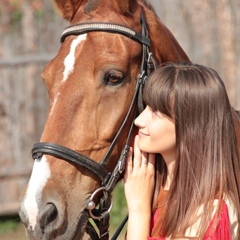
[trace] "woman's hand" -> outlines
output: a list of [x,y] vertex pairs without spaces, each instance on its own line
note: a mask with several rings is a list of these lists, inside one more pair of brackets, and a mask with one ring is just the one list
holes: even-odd
[[151,206],[154,188],[155,182],[154,184],[155,167],[154,169],[155,163],[155,154],[150,154],[142,152],[141,151],[138,146],[138,135],[136,135],[134,143],[134,156],[131,148],[128,156],[124,178],[125,186],[125,193],[129,211],[134,210],[145,211],[143,210],[151,211]]
[[134,155],[131,147],[127,161],[125,173],[124,177],[124,181],[125,193],[128,207],[129,215],[128,228],[127,239],[145,239],[149,236],[150,232],[151,212],[151,207],[154,188],[155,162],[155,154],[142,153],[138,146],[138,135],[136,135],[134,143]]

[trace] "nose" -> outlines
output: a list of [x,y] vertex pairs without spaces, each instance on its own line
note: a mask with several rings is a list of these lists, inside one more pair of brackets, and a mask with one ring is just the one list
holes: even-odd
[[53,203],[48,203],[42,208],[38,215],[38,221],[39,225],[42,230],[45,230],[46,227],[57,219],[58,213],[58,211],[56,207]]
[[35,222],[30,221],[30,219],[25,208],[23,204],[21,204],[19,211],[19,215],[21,220],[27,229],[31,231],[38,232],[44,232],[48,234],[51,234],[62,226],[64,221],[64,215],[60,207],[55,204],[51,202],[46,203],[46,204],[39,208],[38,213],[37,213],[35,218]]
[[143,117],[146,117],[147,106],[139,115],[134,121],[134,123],[138,128],[145,127],[145,118]]

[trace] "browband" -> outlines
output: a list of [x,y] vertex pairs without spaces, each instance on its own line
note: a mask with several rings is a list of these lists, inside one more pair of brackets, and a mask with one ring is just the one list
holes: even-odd
[[65,29],[62,34],[60,40],[62,44],[68,35],[79,35],[85,33],[94,31],[94,32],[98,31],[111,32],[116,34],[117,33],[121,34],[149,47],[150,47],[150,39],[147,37],[132,29],[122,25],[113,23],[98,22],[94,22],[90,23],[84,23],[72,25],[66,28]]

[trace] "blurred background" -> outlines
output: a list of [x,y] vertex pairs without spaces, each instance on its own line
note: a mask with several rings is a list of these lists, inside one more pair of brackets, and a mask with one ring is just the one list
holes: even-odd
[[[33,163],[31,156],[32,145],[39,140],[46,119],[48,106],[48,98],[46,90],[41,78],[41,73],[46,63],[55,56],[60,46],[60,37],[62,30],[69,24],[63,20],[51,0],[0,0],[0,236],[0,240],[25,239],[24,232],[17,215],[18,201],[20,195],[28,181]],[[155,8],[158,15],[175,36],[192,61],[198,63],[209,66],[218,71],[224,81],[233,107],[240,111],[240,0],[203,0],[199,1],[185,0],[149,0]],[[126,215],[126,207],[121,183],[115,192],[115,203],[112,215],[112,226],[118,226],[120,221]]]

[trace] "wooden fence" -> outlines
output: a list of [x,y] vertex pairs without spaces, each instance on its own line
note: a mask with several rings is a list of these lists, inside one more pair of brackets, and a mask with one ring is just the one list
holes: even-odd
[[18,205],[18,200],[21,193],[26,185],[30,175],[33,163],[31,156],[31,148],[34,142],[39,141],[40,135],[43,128],[47,112],[48,102],[48,96],[41,80],[41,72],[45,64],[52,58],[52,54],[39,54],[20,56],[15,58],[3,59],[0,60],[0,74],[1,78],[0,91],[0,153],[0,215],[8,215],[17,213]]
[[0,5],[0,110],[0,215],[6,215],[17,214],[17,210],[19,206],[19,198],[27,183],[30,176],[33,163],[31,155],[31,149],[34,143],[39,141],[43,129],[47,114],[48,104],[48,94],[41,78],[41,73],[47,62],[55,56],[60,46],[60,37],[62,30],[66,27],[67,23],[60,17],[51,1],[47,0],[42,0],[40,7],[33,5],[35,1],[27,0],[23,1],[16,1],[11,5],[12,0]]

